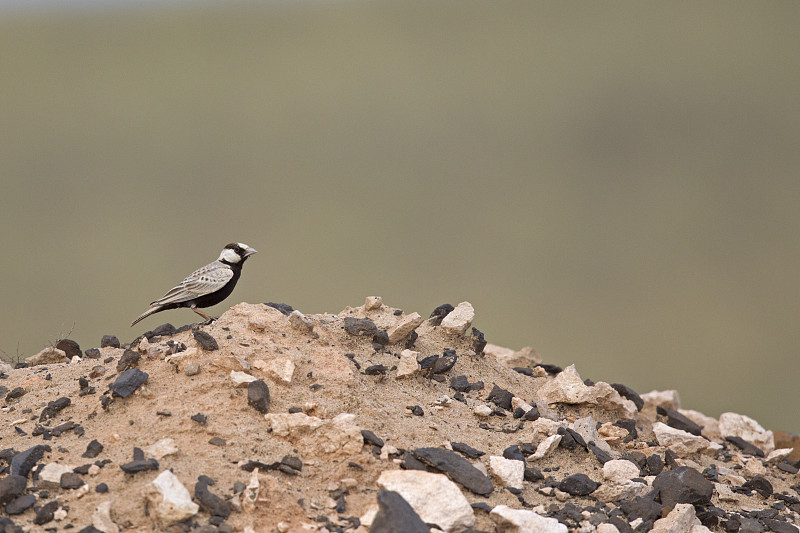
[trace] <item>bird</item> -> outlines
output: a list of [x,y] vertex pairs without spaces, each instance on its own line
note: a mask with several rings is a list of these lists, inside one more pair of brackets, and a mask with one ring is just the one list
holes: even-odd
[[150,303],[150,308],[138,317],[131,323],[131,327],[150,315],[166,310],[180,308],[189,308],[209,322],[215,320],[215,318],[196,309],[213,306],[221,302],[231,294],[240,277],[243,265],[247,258],[258,251],[242,242],[235,242],[225,245],[217,260],[203,267],[196,270],[159,299]]

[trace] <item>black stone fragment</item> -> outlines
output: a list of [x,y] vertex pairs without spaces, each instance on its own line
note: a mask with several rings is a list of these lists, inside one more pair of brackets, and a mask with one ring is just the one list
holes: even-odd
[[588,445],[588,450],[592,452],[600,463],[603,464],[613,459],[610,454],[604,451],[594,444],[594,442],[590,442]]
[[413,456],[411,452],[405,451],[403,454],[402,463],[402,467],[407,470],[434,471],[434,469],[430,468],[424,463],[420,461]]
[[654,490],[643,496],[635,497],[631,499],[625,499],[619,502],[620,508],[630,521],[640,518],[645,521],[652,521],[661,518],[661,513],[664,505],[655,501],[655,498],[658,493],[658,490]]
[[95,439],[90,442],[87,446],[86,451],[82,455],[82,457],[87,458],[95,458],[103,451],[104,447],[100,442]]
[[761,449],[754,445],[746,441],[742,438],[737,436],[726,436],[725,440],[733,444],[740,449],[743,453],[760,457],[764,457],[765,455]]
[[36,503],[36,496],[32,494],[27,494],[25,495],[19,496],[7,504],[5,509],[6,509],[7,514],[12,515],[20,514],[22,513],[31,507]]
[[159,336],[170,336],[174,335],[177,331],[175,327],[170,323],[166,323],[156,327],[151,331],[145,332],[144,335],[150,341],[152,337]]
[[369,529],[370,533],[428,533],[430,529],[408,503],[398,493],[381,489],[378,493],[377,499],[379,508]]
[[502,454],[504,458],[513,460],[526,461],[525,455],[521,453],[518,445],[513,445],[505,448]]
[[636,405],[637,411],[641,411],[644,405],[644,401],[639,394],[629,387],[623,384],[616,383],[610,385],[616,391],[623,397],[631,401]]
[[772,485],[767,479],[760,475],[757,475],[743,484],[744,487],[755,491],[759,493],[763,498],[768,498],[772,495],[774,490]]
[[442,356],[435,356],[429,366],[429,370],[428,377],[429,377],[435,374],[442,374],[452,369],[455,365],[458,359],[455,350],[445,350]]
[[96,528],[92,525],[89,525],[78,531],[78,533],[103,533],[102,531]]
[[783,462],[775,464],[777,468],[782,471],[791,474],[796,474],[800,472],[800,468],[788,462]]
[[204,426],[207,422],[207,416],[202,413],[198,413],[196,414],[191,416],[190,419]]
[[532,368],[528,367],[513,367],[512,370],[521,374],[531,377],[533,377],[533,372]]
[[303,463],[299,457],[290,455],[285,455],[281,460],[281,464],[299,472],[302,471]]
[[667,417],[666,424],[673,428],[685,431],[696,436],[700,436],[702,431],[703,427],[691,420],[686,416],[675,410],[657,406],[657,414]]
[[139,353],[133,350],[126,349],[117,364],[116,368],[117,372],[123,372],[127,370],[132,367],[136,367],[141,357]]
[[63,489],[75,489],[79,488],[85,484],[83,480],[77,473],[71,472],[66,472],[61,475],[60,481],[60,487]]
[[109,387],[113,394],[125,398],[130,395],[148,380],[149,374],[136,368],[132,368],[123,372]]
[[37,445],[16,454],[11,461],[11,474],[26,478],[35,464],[41,460],[45,452],[53,451],[49,445]]
[[212,516],[222,517],[223,520],[228,518],[231,512],[231,508],[228,502],[211,492],[207,487],[214,484],[213,480],[206,476],[199,476],[194,488],[194,498],[198,503],[202,509]]
[[660,474],[664,467],[664,462],[659,454],[655,453],[647,457],[646,464],[646,468],[650,475],[656,476]]
[[556,365],[544,363],[540,363],[535,365],[535,367],[539,367],[543,369],[547,373],[551,375],[556,375],[562,372],[563,370],[562,368]]
[[559,426],[557,430],[557,434],[563,436],[559,442],[558,447],[568,450],[573,450],[577,448],[578,444],[573,437],[571,433],[567,432],[563,426]]
[[389,344],[389,339],[388,334],[386,330],[378,330],[373,336],[372,340],[373,344],[373,348],[378,351]]
[[62,434],[67,431],[72,430],[81,426],[77,426],[74,421],[69,421],[55,427],[50,430],[50,434],[55,437],[59,437]]
[[465,375],[461,375],[450,378],[450,387],[455,390],[461,392],[468,392],[474,390],[482,390],[484,386],[483,381],[479,381],[474,383],[470,383]]
[[69,339],[63,339],[56,342],[55,348],[64,351],[68,359],[70,359],[75,356],[81,356],[82,353],[79,344],[73,340]]
[[123,471],[130,474],[150,470],[159,470],[159,465],[157,460],[152,458],[147,459],[139,459],[119,466]]
[[91,349],[87,349],[84,353],[87,358],[92,359],[99,359],[102,355],[99,349],[95,348],[89,348]]
[[389,368],[384,365],[376,364],[377,365],[372,365],[366,368],[364,372],[365,375],[385,375]]
[[7,402],[20,397],[26,394],[28,392],[22,387],[17,387],[8,392],[5,398]]
[[269,411],[270,403],[270,393],[268,385],[262,380],[258,379],[247,384],[248,404],[259,412],[266,413]]
[[344,317],[344,329],[348,334],[356,336],[372,336],[377,333],[378,329],[374,322],[368,318]]
[[630,442],[639,436],[636,428],[636,424],[635,420],[631,419],[621,419],[614,422],[614,426],[620,427],[628,431],[628,434],[623,440],[624,443]]
[[481,355],[487,343],[485,339],[484,333],[478,330],[474,327],[472,327],[473,350],[477,355]]
[[419,448],[412,451],[414,457],[429,466],[448,475],[452,480],[462,485],[469,490],[477,494],[487,496],[493,491],[494,487],[490,479],[476,468],[468,461],[455,453],[445,449],[430,447],[426,448]]
[[667,449],[664,454],[664,462],[667,467],[671,469],[679,467],[677,454],[671,450]]
[[228,443],[227,442],[226,440],[220,437],[212,437],[208,442],[209,444],[217,446],[224,446]]
[[449,304],[442,304],[434,309],[429,318],[432,325],[436,326],[440,325],[442,321],[448,314],[454,310],[453,306]]
[[470,506],[475,510],[479,510],[483,511],[487,513],[490,513],[492,509],[491,505],[490,507],[486,502],[474,502],[476,503],[471,503]]
[[532,467],[525,467],[524,474],[524,480],[531,482],[539,481],[545,479],[542,473],[539,469]]
[[71,404],[71,400],[67,397],[61,397],[49,403],[42,411],[38,420],[42,421],[50,419],[54,417],[62,410]]
[[576,496],[585,496],[596,490],[600,485],[589,478],[589,477],[582,473],[578,473],[564,478],[559,484],[558,489],[569,494]]
[[57,501],[54,500],[47,503],[38,509],[36,513],[35,517],[33,521],[35,525],[42,525],[48,523],[54,519],[54,512],[58,509],[59,505]]
[[699,472],[691,467],[683,466],[659,474],[653,482],[653,487],[659,490],[661,503],[671,508],[678,503],[687,503],[695,505],[704,505],[709,503],[713,492],[714,485]]
[[0,505],[4,505],[9,503],[22,493],[25,490],[27,482],[27,477],[13,474],[0,479]]
[[101,339],[100,346],[101,348],[108,347],[116,348],[120,348],[121,345],[119,340],[116,336],[112,335],[103,335]]
[[608,523],[615,526],[620,533],[633,533],[634,531],[628,522],[624,520],[618,516],[613,516],[608,518]]
[[424,411],[421,406],[417,405],[413,405],[415,406],[406,406],[406,409],[409,409],[413,415],[418,416],[422,416],[424,415]]
[[760,520],[766,525],[769,530],[775,533],[797,533],[799,528],[789,523],[778,520],[772,519],[764,518]]
[[541,417],[538,409],[534,404],[529,410],[522,415],[521,420],[526,421],[534,421]]
[[219,346],[216,340],[208,333],[202,330],[194,330],[192,333],[195,340],[200,344],[201,348],[205,351],[215,351],[219,349]]
[[472,459],[476,459],[486,454],[484,452],[476,449],[464,443],[458,442],[453,442],[451,445],[454,451],[460,453],[466,457]]
[[375,435],[372,431],[368,430],[361,430],[361,434],[365,444],[371,444],[381,448],[384,446],[384,441]]
[[276,309],[286,316],[290,315],[294,310],[292,306],[288,304],[282,303],[266,302],[265,305]]
[[504,409],[511,410],[511,401],[514,395],[510,392],[494,384],[493,388],[486,399],[487,400]]

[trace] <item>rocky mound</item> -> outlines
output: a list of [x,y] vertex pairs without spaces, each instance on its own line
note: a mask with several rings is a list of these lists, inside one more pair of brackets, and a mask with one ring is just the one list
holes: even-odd
[[773,434],[747,417],[727,412],[717,420],[681,408],[674,390],[640,395],[624,385],[583,381],[574,368],[543,364],[534,350],[513,351],[488,344],[472,324],[474,312],[470,303],[438,307],[428,319],[383,305],[379,297],[369,297],[364,305],[337,313],[305,316],[283,304],[237,304],[211,325],[161,326],[123,347],[115,337],[104,336],[100,348],[82,351],[73,341],[63,341],[28,360],[29,367],[3,370],[2,478],[0,482],[0,531],[220,531],[493,532],[573,531],[607,533],[724,531],[798,533],[798,466],[787,449],[776,449]]

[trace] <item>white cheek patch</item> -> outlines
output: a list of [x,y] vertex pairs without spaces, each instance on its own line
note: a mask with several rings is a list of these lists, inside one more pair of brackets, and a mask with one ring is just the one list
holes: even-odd
[[229,263],[238,263],[241,259],[240,257],[234,250],[226,248],[222,252],[218,260],[223,260]]

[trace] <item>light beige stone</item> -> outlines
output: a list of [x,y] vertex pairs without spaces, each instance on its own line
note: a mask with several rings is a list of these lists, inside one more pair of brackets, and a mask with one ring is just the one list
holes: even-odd
[[630,481],[634,478],[638,478],[640,474],[638,466],[630,461],[622,459],[607,461],[603,466],[603,479],[607,481],[620,482]]
[[64,363],[68,360],[65,351],[53,347],[47,347],[38,353],[25,359],[25,361],[30,366],[36,366],[40,365]]
[[444,475],[414,470],[389,470],[382,473],[377,481],[378,487],[399,493],[409,504],[425,523],[431,524],[448,533],[458,533],[475,526],[475,518],[471,506],[458,487]]
[[405,348],[400,354],[400,359],[397,366],[397,371],[396,378],[402,378],[409,377],[419,372],[420,366],[419,366],[417,357],[419,356],[420,352],[413,351]]
[[367,311],[379,310],[382,306],[382,298],[379,296],[367,296],[365,299],[364,309]]
[[289,321],[291,326],[295,329],[302,332],[308,333],[312,333],[314,326],[313,321],[298,310],[294,310],[289,316]]
[[600,437],[597,429],[595,420],[591,417],[586,417],[575,420],[573,424],[573,429],[583,438],[586,443],[594,442],[597,447],[603,451],[613,456],[616,456],[616,454],[607,442]]
[[44,488],[59,488],[61,476],[65,473],[69,472],[73,472],[73,467],[54,462],[53,463],[49,463],[44,466],[39,473],[39,478],[38,485]]
[[291,384],[296,366],[292,360],[287,357],[266,360],[260,359],[253,362],[253,367],[262,371],[271,379],[276,382],[285,385]]
[[726,412],[719,416],[719,431],[723,437],[732,436],[737,436],[758,447],[767,455],[775,449],[773,431],[766,430],[756,421],[748,416],[730,412]]
[[693,527],[702,525],[696,516],[694,506],[690,504],[676,504],[672,511],[665,517],[655,521],[653,529],[651,529],[651,533],[693,533]]
[[568,528],[556,519],[542,516],[531,510],[527,510],[513,509],[505,505],[498,505],[492,509],[489,515],[491,520],[495,524],[498,533],[568,533]]
[[622,396],[607,383],[598,381],[594,386],[586,386],[573,365],[571,365],[542,385],[537,392],[537,397],[548,404],[562,403],[569,404],[582,404],[597,405],[605,410],[614,412],[622,418],[633,418],[636,412],[635,404]]
[[258,378],[250,374],[242,372],[231,370],[229,377],[236,387],[244,386],[251,382],[256,381]]
[[519,460],[514,460],[499,456],[490,456],[489,461],[489,466],[490,470],[500,481],[505,486],[522,490],[523,486],[525,463]]
[[714,483],[715,490],[720,501],[733,502],[739,502],[739,496],[734,493],[728,486],[722,483]]
[[178,446],[172,438],[164,438],[151,445],[144,449],[147,457],[151,457],[161,461],[165,456],[175,454],[179,452]]
[[607,523],[603,523],[596,526],[596,533],[619,533],[619,530],[613,524]]
[[562,438],[561,435],[556,434],[548,437],[541,442],[538,445],[535,453],[527,457],[527,461],[533,461],[541,459],[551,454],[558,446]]
[[264,415],[268,425],[275,436],[288,438],[291,442],[298,442],[303,446],[325,454],[352,455],[359,452],[363,444],[360,427],[355,424],[355,415],[346,413],[340,414],[333,418],[325,420],[300,413],[269,413]]
[[711,439],[720,437],[719,426],[718,420],[708,416],[698,411],[686,409],[679,409],[678,411],[685,416],[702,427],[702,435]]
[[408,315],[403,316],[396,324],[387,330],[387,334],[389,338],[389,344],[394,344],[408,337],[415,329],[421,325],[424,320],[424,318],[415,312]]
[[481,417],[487,417],[492,414],[493,410],[490,406],[483,404],[474,407],[473,410],[474,415]]
[[112,501],[108,500],[99,504],[92,515],[92,523],[93,527],[104,533],[119,533],[119,528],[113,520],[111,515]]
[[462,302],[441,321],[440,327],[445,331],[454,335],[463,335],[471,325],[475,315],[473,307],[469,302]]
[[675,410],[679,410],[681,406],[680,398],[677,390],[670,390],[660,391],[654,390],[639,396],[644,400],[644,405],[641,411],[641,415],[652,421],[656,421],[657,407],[662,407]]
[[653,431],[659,444],[669,448],[679,456],[683,457],[706,449],[709,445],[709,441],[700,436],[693,435],[685,431],[674,428],[660,422],[656,422],[653,426]]
[[620,481],[606,481],[590,495],[599,501],[606,502],[613,502],[630,499],[647,494],[651,490],[647,484],[628,480]]
[[195,515],[199,510],[199,506],[193,502],[189,492],[176,476],[170,470],[164,470],[150,483],[144,487],[143,491],[150,513],[161,527],[168,527],[176,523],[181,522]]
[[769,453],[766,458],[766,462],[771,463],[776,463],[780,462],[785,459],[793,452],[794,448],[782,448],[780,449],[776,449]]

